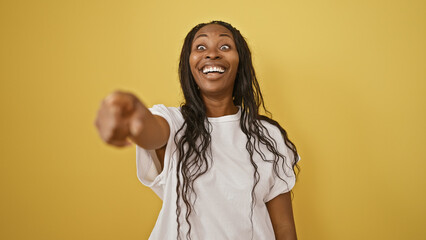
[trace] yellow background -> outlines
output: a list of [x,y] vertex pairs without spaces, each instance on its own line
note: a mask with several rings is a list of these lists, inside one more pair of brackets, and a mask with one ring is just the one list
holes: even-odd
[[176,107],[182,99],[178,83],[177,71],[178,57],[186,33],[197,23],[213,20],[228,21],[240,30],[247,39],[253,53],[255,66],[268,108],[289,133],[302,157],[300,178],[295,188],[294,209],[299,239],[329,240],[354,239],[426,239],[425,223],[426,219],[426,152],[426,2],[422,0],[402,1],[356,0],[286,1],[107,1],[103,0],[53,1],[1,1],[0,6],[0,100],[1,108],[0,129],[1,239],[148,239],[162,203],[152,191],[137,181],[134,146],[123,150],[106,146],[98,136],[93,123],[101,99],[114,90],[119,89],[135,92],[148,106],[159,103]]

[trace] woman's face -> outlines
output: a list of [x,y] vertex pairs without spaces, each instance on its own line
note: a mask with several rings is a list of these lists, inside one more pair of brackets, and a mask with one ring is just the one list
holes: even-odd
[[189,61],[191,70],[195,80],[200,89],[201,93],[205,95],[232,95],[233,87],[238,69],[239,57],[232,34],[226,27],[216,24],[211,24],[203,27],[195,34],[192,44],[190,57]]

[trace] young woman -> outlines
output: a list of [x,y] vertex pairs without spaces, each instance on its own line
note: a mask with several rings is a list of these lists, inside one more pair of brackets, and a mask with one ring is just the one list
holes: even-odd
[[295,183],[297,164],[299,157],[295,146],[288,138],[286,132],[276,121],[259,114],[259,108],[264,107],[263,100],[252,63],[251,54],[246,42],[238,30],[229,24],[221,21],[214,21],[195,26],[186,36],[180,57],[179,72],[180,81],[185,100],[179,108],[156,105],[149,109],[132,93],[117,91],[108,96],[102,101],[95,124],[103,141],[115,146],[126,146],[131,145],[128,138],[136,144],[138,178],[145,185],[151,188],[164,202],[150,239],[280,239],[296,239],[296,234],[290,193]]

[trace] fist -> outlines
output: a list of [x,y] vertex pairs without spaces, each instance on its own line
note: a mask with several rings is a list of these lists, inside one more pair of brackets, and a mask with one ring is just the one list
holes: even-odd
[[119,147],[129,146],[132,144],[128,139],[142,131],[142,124],[144,112],[149,111],[137,97],[131,93],[119,91],[115,91],[104,99],[101,103],[94,123],[102,140],[107,143]]

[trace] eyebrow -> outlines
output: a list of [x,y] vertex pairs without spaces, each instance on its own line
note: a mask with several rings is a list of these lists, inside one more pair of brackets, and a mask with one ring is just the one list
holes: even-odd
[[[194,38],[194,40],[195,40],[200,37],[208,37],[208,35],[203,33],[204,34],[201,34]],[[222,33],[218,36],[222,36],[220,37],[224,36],[232,39],[232,38],[229,34],[225,33]]]

